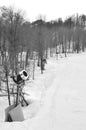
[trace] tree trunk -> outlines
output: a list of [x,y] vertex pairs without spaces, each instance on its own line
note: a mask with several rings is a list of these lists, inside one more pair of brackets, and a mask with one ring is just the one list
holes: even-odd
[[6,82],[7,86],[8,98],[9,105],[11,105],[10,96],[10,94],[8,82],[8,77],[6,73]]
[[34,77],[35,67],[35,57],[34,55],[33,67],[33,79],[34,81]]

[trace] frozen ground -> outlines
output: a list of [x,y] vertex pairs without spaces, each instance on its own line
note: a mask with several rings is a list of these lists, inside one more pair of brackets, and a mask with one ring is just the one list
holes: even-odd
[[72,55],[66,58],[64,58],[57,60],[53,58],[52,58],[48,60],[48,64],[46,65],[46,69],[43,75],[40,74],[38,70],[36,73],[36,77],[35,80],[31,82],[26,84],[25,91],[31,95],[28,99],[31,99],[31,104],[27,107],[23,108],[24,115],[25,117],[25,121],[21,122],[15,122],[11,123],[7,122],[4,122],[4,110],[6,106],[7,108],[7,103],[6,99],[0,98],[0,130],[86,130],[86,53],[82,53],[84,54]]

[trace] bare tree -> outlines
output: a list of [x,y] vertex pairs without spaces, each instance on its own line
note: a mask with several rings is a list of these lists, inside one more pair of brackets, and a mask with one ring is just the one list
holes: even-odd
[[14,12],[13,8],[9,7],[11,8],[2,7],[2,16],[4,20],[7,27],[7,38],[9,45],[8,51],[9,55],[9,56],[11,67],[13,71],[14,74],[14,70],[16,74],[17,72],[17,67],[16,69],[18,58],[17,59],[18,55],[17,51],[18,53],[18,49],[19,35],[19,31],[21,27],[21,25],[23,22],[23,16],[21,15],[21,11]]

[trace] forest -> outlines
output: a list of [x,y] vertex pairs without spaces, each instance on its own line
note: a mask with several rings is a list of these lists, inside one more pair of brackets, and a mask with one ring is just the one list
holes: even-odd
[[[83,14],[79,16],[78,14],[68,17],[63,21],[61,17],[56,20],[47,21],[41,16],[36,20],[32,22],[25,20],[24,16],[21,10],[16,11],[11,7],[1,7],[0,10],[0,91],[5,90],[3,89],[7,90],[8,94],[8,98],[9,104],[10,106],[10,91],[9,80],[10,76],[15,75],[17,75],[20,71],[24,69],[28,71],[28,76],[32,76],[33,80],[35,77],[34,73],[36,65],[40,67],[40,73],[44,74],[43,73],[44,68],[43,67],[43,59],[46,59],[53,56],[53,54],[56,54],[58,60],[58,55],[64,54],[66,58],[68,53],[77,53],[84,52],[86,47],[86,15],[84,14]],[[3,84],[4,82],[6,86],[4,89]]]

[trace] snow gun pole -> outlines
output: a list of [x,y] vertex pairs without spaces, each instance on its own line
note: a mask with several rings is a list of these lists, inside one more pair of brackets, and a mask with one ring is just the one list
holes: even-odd
[[19,103],[19,85],[17,85],[17,91],[16,102],[16,107]]

